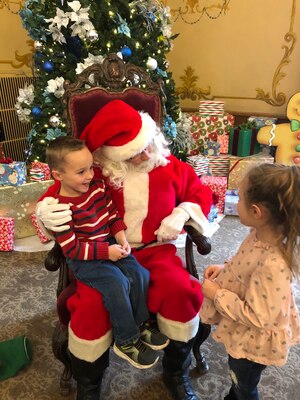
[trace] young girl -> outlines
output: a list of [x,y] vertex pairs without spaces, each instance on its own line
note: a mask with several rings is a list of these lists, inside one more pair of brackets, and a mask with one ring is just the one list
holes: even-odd
[[224,265],[209,265],[205,271],[202,289],[205,299],[200,313],[202,322],[210,324],[218,324],[213,336],[216,341],[223,343],[229,356],[229,364],[232,386],[225,400],[255,400],[259,399],[257,388],[262,372],[268,365],[282,366],[286,363],[289,347],[300,340],[300,330],[299,317],[292,291],[292,277],[299,274],[300,194],[300,168],[296,166],[287,166],[272,164],[263,164],[250,170],[241,183],[239,194],[238,210],[241,223],[252,228],[250,233],[241,245],[236,255]]

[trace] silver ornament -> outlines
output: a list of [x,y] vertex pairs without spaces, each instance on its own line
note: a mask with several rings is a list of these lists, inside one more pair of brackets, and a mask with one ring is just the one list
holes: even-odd
[[153,58],[149,57],[146,63],[147,68],[151,70],[155,70],[156,69],[158,65],[156,60]]
[[96,41],[97,39],[98,41],[98,36],[99,38],[97,31],[95,30],[90,30],[89,32],[88,30],[87,36],[88,40],[90,40],[92,42]]
[[54,115],[50,117],[49,122],[52,127],[58,127],[60,125],[61,121],[59,117],[55,115]]

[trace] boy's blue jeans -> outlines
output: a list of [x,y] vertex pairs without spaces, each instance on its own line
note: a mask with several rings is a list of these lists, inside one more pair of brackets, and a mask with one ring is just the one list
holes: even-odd
[[115,342],[121,345],[126,345],[137,339],[140,335],[139,326],[150,317],[147,307],[147,293],[149,282],[149,272],[138,263],[134,256],[130,255],[115,262],[108,260],[80,260],[68,259],[67,261],[77,279],[102,293],[104,305],[110,314],[110,318],[112,325]]
[[245,359],[235,359],[229,355],[228,360],[232,384],[229,394],[225,398],[224,400],[259,400],[257,386],[260,380],[262,372],[267,366]]

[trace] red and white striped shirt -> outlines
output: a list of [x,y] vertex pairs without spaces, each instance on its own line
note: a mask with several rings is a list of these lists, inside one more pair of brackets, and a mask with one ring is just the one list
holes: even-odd
[[66,258],[85,260],[102,259],[108,259],[108,251],[109,243],[106,241],[109,236],[113,236],[120,231],[127,228],[120,216],[115,205],[112,201],[109,190],[105,185],[104,180],[94,182],[91,182],[88,192],[76,197],[70,197],[62,196],[57,193],[53,196],[58,199],[60,203],[69,203],[72,211],[72,219],[69,223],[70,229],[60,232],[53,232],[55,239],[59,243]]

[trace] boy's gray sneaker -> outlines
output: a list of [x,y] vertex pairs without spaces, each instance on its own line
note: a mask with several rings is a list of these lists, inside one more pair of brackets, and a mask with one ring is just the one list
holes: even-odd
[[113,347],[113,351],[120,357],[128,361],[132,365],[137,368],[142,369],[149,368],[156,364],[159,358],[156,352],[144,344],[139,338],[135,341],[127,345],[120,345],[115,342]]
[[147,321],[141,325],[140,330],[140,338],[143,343],[149,347],[154,350],[160,350],[165,348],[169,343],[170,342],[168,338],[157,329],[157,326],[155,322]]

